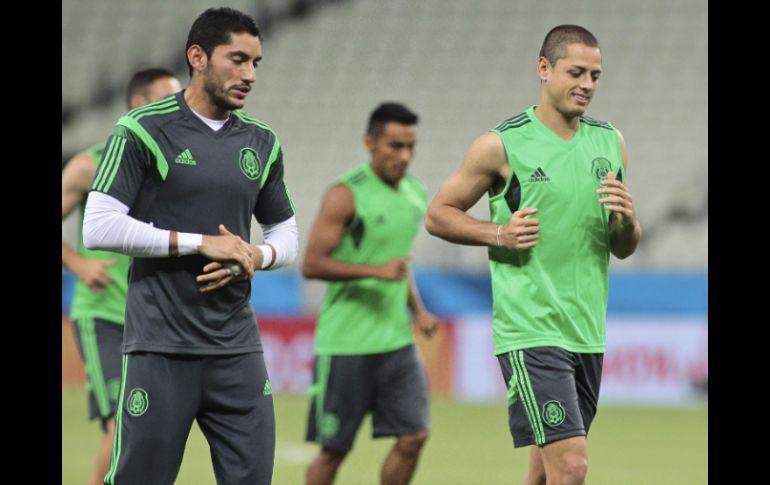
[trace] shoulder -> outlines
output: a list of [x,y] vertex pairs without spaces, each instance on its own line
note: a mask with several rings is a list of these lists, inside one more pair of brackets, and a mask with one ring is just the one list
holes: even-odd
[[362,186],[371,179],[370,173],[365,164],[361,164],[346,171],[337,178],[337,183],[345,185],[352,189],[352,188]]
[[87,184],[89,183],[95,174],[96,170],[96,164],[100,161],[94,158],[93,154],[89,149],[77,154],[67,161],[63,169],[62,176],[69,179],[80,180]]
[[525,110],[524,112],[518,114],[503,121],[494,127],[491,131],[499,133],[502,133],[513,129],[517,129],[531,122],[528,114]]
[[411,188],[419,192],[424,195],[427,195],[427,188],[425,184],[419,179],[413,175],[407,174],[404,178],[404,182]]
[[257,133],[267,140],[272,144],[276,144],[280,145],[277,135],[273,129],[266,123],[254,117],[247,114],[241,110],[233,110],[232,114],[238,122],[248,129]]
[[586,115],[580,115],[580,123],[585,125],[591,128],[595,128],[603,130],[607,130],[611,132],[616,131],[610,122],[606,121],[599,120]]

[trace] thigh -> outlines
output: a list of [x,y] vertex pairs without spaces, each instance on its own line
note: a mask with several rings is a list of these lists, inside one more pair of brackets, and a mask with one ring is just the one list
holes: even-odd
[[108,418],[114,415],[116,410],[121,379],[122,355],[123,325],[97,318],[83,318],[74,322],[76,342],[85,366],[89,396],[89,419],[101,418],[104,424]]
[[371,356],[363,355],[343,355],[339,356],[317,356],[314,367],[314,382],[309,391],[311,399],[306,437],[306,441],[316,441],[324,447],[343,453],[348,452],[352,447],[359,427],[366,414],[373,405],[373,379],[371,375]]
[[123,376],[119,401],[119,410],[116,416],[116,429],[110,468],[106,479],[107,483],[148,485],[173,483],[178,473],[189,431],[198,408],[200,396],[200,357],[147,353],[130,353],[123,356]]
[[578,365],[576,369],[575,378],[579,405],[584,427],[587,434],[597,411],[602,372],[603,358],[603,354],[575,354],[578,360]]
[[271,484],[275,450],[275,423],[272,390],[262,352],[226,356],[208,356],[205,361],[202,380],[203,394],[197,420],[209,443],[214,470],[218,483],[228,484]]
[[429,393],[427,377],[424,365],[415,346],[411,345],[395,351],[376,355],[372,365],[372,371],[376,376],[375,407],[372,411],[373,437],[396,436],[428,431],[429,425]]
[[576,360],[574,354],[557,347],[541,347],[514,351],[499,355],[498,358],[508,390],[509,424],[515,447],[531,445],[542,445],[574,436],[584,436],[585,432],[579,405],[575,380]]

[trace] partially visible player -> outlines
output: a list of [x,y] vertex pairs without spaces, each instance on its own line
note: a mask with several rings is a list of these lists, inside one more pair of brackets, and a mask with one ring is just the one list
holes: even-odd
[[[70,316],[73,321],[78,348],[85,364],[89,394],[90,419],[100,418],[104,432],[93,468],[88,481],[89,485],[100,484],[108,469],[114,434],[114,418],[121,376],[122,341],[125,312],[129,257],[121,254],[86,249],[80,237],[77,251],[62,239],[62,264],[78,276]],[[86,196],[94,177],[98,163],[102,156],[105,144],[99,143],[74,156],[65,166],[62,173],[62,219],[66,218],[77,206],[81,207],[79,228],[82,228],[82,219]],[[181,89],[181,85],[171,72],[162,68],[149,68],[135,73],[130,79],[127,89],[127,107],[133,109],[160,100],[172,95]]]

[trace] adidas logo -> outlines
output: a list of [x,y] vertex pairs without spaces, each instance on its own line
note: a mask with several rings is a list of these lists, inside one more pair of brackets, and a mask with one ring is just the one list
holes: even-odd
[[545,173],[542,168],[538,167],[538,169],[533,172],[533,173],[528,180],[530,181],[528,182],[545,182],[550,181],[550,179]]
[[263,395],[272,395],[272,388],[269,380],[270,379],[266,380],[263,391]]
[[179,164],[190,165],[196,165],[197,163],[193,158],[191,154],[189,149],[186,149],[175,158],[175,163]]

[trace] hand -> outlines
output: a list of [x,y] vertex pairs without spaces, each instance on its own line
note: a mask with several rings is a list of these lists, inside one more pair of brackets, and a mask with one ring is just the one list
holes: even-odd
[[621,182],[615,179],[614,173],[610,171],[607,178],[600,182],[606,187],[596,190],[596,194],[606,194],[606,196],[599,199],[600,203],[604,204],[604,207],[610,210],[617,223],[628,222],[632,222],[635,218],[635,214],[633,206],[633,199],[631,194],[627,187]]
[[197,276],[195,280],[199,283],[208,283],[200,288],[200,292],[205,293],[225,286],[233,282],[244,280],[248,279],[248,273],[244,272],[239,264],[233,261],[227,262],[222,262],[214,261],[203,267],[203,274]]
[[408,257],[404,258],[396,258],[378,266],[378,273],[375,277],[389,281],[395,281],[402,280],[407,274],[407,262],[411,258]]
[[254,273],[252,255],[252,251],[249,244],[244,241],[238,236],[228,231],[223,224],[219,224],[219,230],[221,235],[217,236],[204,235],[202,243],[199,249],[199,253],[212,260],[220,262],[233,261],[241,266],[248,276],[248,279],[253,278]]
[[428,338],[432,337],[438,329],[439,318],[426,310],[424,310],[416,314],[413,319],[413,323],[418,329],[422,333]]
[[118,260],[113,258],[105,260],[99,259],[92,259],[82,258],[81,262],[72,270],[82,282],[92,291],[100,294],[106,286],[113,282],[112,278],[106,270],[107,268],[116,264]]
[[508,249],[517,250],[525,250],[533,248],[538,240],[539,226],[539,219],[526,219],[525,217],[536,213],[538,208],[526,208],[513,213],[511,218],[499,231],[499,238],[500,246]]

